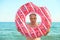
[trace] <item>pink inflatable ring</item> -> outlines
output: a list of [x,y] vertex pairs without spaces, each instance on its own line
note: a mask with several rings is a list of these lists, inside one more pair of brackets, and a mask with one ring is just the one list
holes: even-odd
[[[38,7],[31,2],[27,3],[22,6],[21,6],[17,12],[15,20],[18,31],[24,35],[24,36],[33,38],[40,37],[46,35],[48,29],[50,29],[51,24],[51,20],[48,9],[45,7]],[[25,21],[25,17],[31,12],[35,12],[40,16],[42,21],[41,22],[39,26],[38,27],[34,27],[34,28],[28,26]]]

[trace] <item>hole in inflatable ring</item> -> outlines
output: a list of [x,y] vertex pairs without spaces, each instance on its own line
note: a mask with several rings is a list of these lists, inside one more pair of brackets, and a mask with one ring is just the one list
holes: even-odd
[[35,27],[40,25],[41,21],[41,19],[40,15],[37,14],[39,13],[34,12],[30,12],[29,14],[28,12],[28,16],[27,14],[25,20],[26,24],[27,24],[31,27]]

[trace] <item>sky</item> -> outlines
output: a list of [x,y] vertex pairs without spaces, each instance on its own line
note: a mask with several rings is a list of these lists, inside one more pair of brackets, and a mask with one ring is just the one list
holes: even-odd
[[60,0],[0,0],[0,22],[14,22],[15,20],[16,12],[18,11],[19,7],[20,7],[24,4],[30,2],[34,3],[36,5],[41,7],[42,6],[46,6],[50,12],[52,20],[52,22],[60,22]]

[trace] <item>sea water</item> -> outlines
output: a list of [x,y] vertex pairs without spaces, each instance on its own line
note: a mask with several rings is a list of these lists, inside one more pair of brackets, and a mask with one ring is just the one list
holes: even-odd
[[[22,35],[20,34],[22,33],[18,32],[16,27],[15,22],[0,22],[0,40],[26,40],[26,37]],[[41,37],[41,40],[60,40],[60,22],[52,22],[51,26],[50,31],[48,34],[48,35]]]

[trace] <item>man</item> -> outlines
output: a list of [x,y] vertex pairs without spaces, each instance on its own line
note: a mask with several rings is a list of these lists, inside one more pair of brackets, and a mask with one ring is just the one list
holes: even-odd
[[[29,15],[30,21],[30,23],[28,25],[33,28],[33,27],[37,27],[39,25],[36,23],[37,17],[36,19],[36,14],[33,13]],[[40,36],[39,38],[31,38],[27,37],[27,40],[40,40]]]
[[[33,13],[29,15],[30,21],[30,23],[28,25],[33,28],[33,27],[37,27],[38,26],[38,22],[37,24],[36,21],[37,19],[36,14]],[[31,38],[27,37],[27,40],[40,40],[40,37],[36,38]]]

